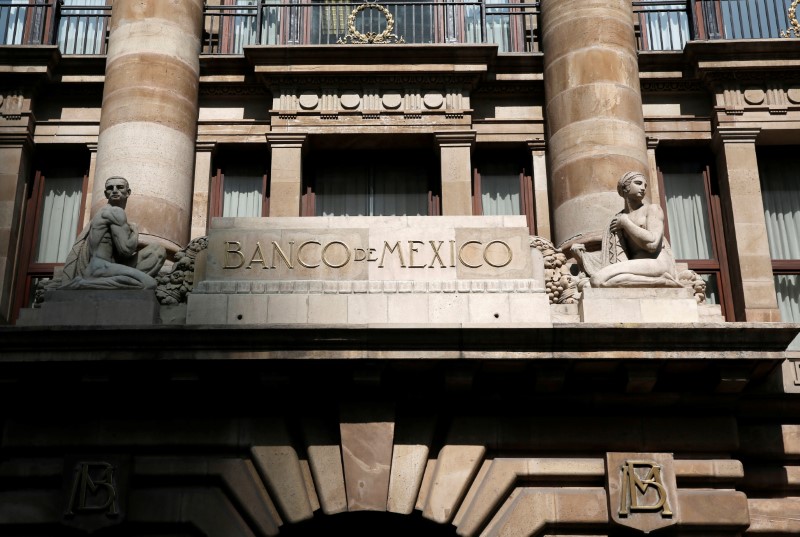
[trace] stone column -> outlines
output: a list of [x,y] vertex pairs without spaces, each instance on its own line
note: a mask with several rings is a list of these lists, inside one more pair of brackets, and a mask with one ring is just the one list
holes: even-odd
[[532,155],[532,169],[535,221],[535,229],[536,235],[551,241],[551,229],[549,209],[549,198],[547,181],[546,148],[546,144],[541,138],[527,142]]
[[200,37],[203,19],[203,0],[115,0],[111,20],[92,209],[93,214],[107,202],[103,194],[104,182],[108,177],[118,175],[128,178],[133,192],[127,207],[128,217],[139,225],[141,242],[162,244],[170,251],[176,251],[189,241],[198,105]]
[[544,74],[550,167],[550,188],[553,202],[554,238],[559,243],[570,237],[603,228],[624,205],[616,191],[616,183],[624,173],[634,170],[648,175],[648,166],[631,0],[544,0],[541,4],[544,59]]
[[465,131],[461,132],[448,132],[436,133],[436,140],[440,148],[441,178],[441,193],[442,215],[447,216],[472,215],[472,177],[471,150],[476,136],[474,131]]
[[302,152],[307,134],[267,134],[267,141],[270,145],[271,153],[270,196],[270,216],[279,216],[284,217],[300,215],[300,202],[302,191]]
[[209,218],[209,205],[210,179],[213,174],[211,166],[212,154],[215,144],[213,143],[198,143],[196,148],[193,199],[192,203],[191,224],[191,232],[190,239],[194,239],[208,234]]
[[731,225],[726,226],[726,235],[732,282],[735,316],[737,321],[759,322],[764,321],[780,321],[780,314],[777,303],[761,192],[755,141],[760,129],[744,129],[729,127],[718,127],[714,135],[714,146],[716,151],[724,216]]

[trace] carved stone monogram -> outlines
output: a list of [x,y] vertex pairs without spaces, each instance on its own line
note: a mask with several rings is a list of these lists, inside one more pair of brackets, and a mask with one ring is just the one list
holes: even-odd
[[616,523],[648,533],[654,530],[678,523],[677,502],[677,492],[672,455],[661,453],[607,453],[607,481],[609,504],[609,512]]
[[91,531],[119,523],[123,517],[123,500],[121,483],[125,483],[127,476],[127,463],[114,459],[103,457],[87,457],[85,458],[71,458],[66,461],[64,486],[65,500],[62,522],[67,525]]

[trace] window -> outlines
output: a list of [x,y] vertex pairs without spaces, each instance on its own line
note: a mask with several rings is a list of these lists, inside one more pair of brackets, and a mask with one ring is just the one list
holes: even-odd
[[266,145],[259,144],[255,147],[247,148],[232,146],[224,146],[219,149],[216,157],[217,169],[211,183],[210,210],[209,217],[254,217],[269,216],[269,187],[266,156],[268,152]]
[[53,15],[53,7],[43,2],[35,3],[29,0],[0,0],[0,45],[18,45],[45,44],[50,30],[50,21]]
[[58,29],[58,46],[63,54],[105,54],[107,41],[107,24],[111,14],[110,6],[106,7],[107,0],[63,0],[60,9]]
[[494,150],[477,151],[474,157],[473,192],[473,215],[525,215],[531,234],[535,234],[535,226],[532,178],[525,164],[526,155],[524,151]]
[[703,151],[676,150],[660,150],[658,154],[661,203],[665,213],[666,228],[665,233],[677,262],[686,264],[706,281],[706,303],[721,304],[723,316],[733,319],[733,307],[722,221],[718,186],[711,167],[712,156]]
[[800,187],[797,182],[794,153],[798,148],[790,146],[781,147],[761,147],[757,149],[764,211],[778,303],[783,322],[800,322]]
[[26,209],[16,293],[15,311],[31,305],[36,285],[41,279],[52,278],[55,270],[63,265],[82,226],[90,156],[87,148],[78,146],[38,148],[35,160],[35,172],[30,185]]
[[329,152],[317,151],[309,168],[303,198],[302,214],[308,216],[354,216],[435,215],[440,214],[437,190],[433,184],[432,159],[427,151],[409,150],[403,153],[403,159],[399,160],[395,152],[382,150],[378,151]]
[[685,4],[667,0],[641,0],[633,2],[635,12],[638,18],[640,33],[639,50],[682,50],[685,44],[691,37],[689,29],[689,18]]

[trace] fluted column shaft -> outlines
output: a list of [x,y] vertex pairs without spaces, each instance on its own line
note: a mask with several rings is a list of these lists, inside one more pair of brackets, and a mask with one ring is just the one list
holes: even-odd
[[103,191],[105,180],[111,176],[123,176],[129,180],[133,192],[127,207],[128,218],[139,225],[141,242],[160,243],[172,252],[186,244],[190,234],[194,162],[198,110],[199,52],[203,15],[203,0],[116,0],[112,11],[92,208],[93,214],[106,203]]
[[577,235],[604,228],[611,216],[622,208],[623,203],[616,190],[617,180],[628,171],[639,171],[648,176],[648,167],[636,46],[630,0],[542,0],[542,32],[544,56],[544,73],[550,171],[550,189],[554,215],[553,230],[556,243]]

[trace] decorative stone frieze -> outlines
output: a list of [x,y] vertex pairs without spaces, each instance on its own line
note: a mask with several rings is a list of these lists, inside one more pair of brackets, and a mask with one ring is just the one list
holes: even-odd
[[273,106],[274,112],[281,118],[294,118],[298,116],[319,116],[334,119],[343,114],[360,114],[364,116],[383,116],[410,119],[429,114],[444,115],[446,119],[461,119],[470,107],[469,91],[466,87],[448,86],[435,88],[416,86],[401,86],[373,87],[362,85],[356,86],[327,87],[319,89],[311,89],[307,86],[279,86],[276,90]]

